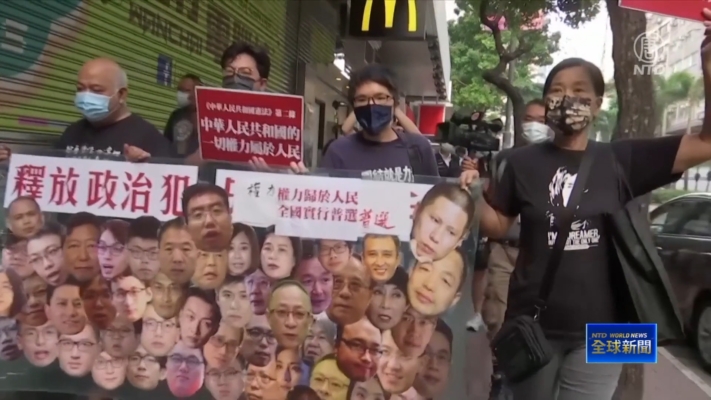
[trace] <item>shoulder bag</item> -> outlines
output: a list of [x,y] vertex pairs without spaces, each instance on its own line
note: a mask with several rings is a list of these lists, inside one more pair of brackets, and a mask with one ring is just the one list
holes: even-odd
[[560,263],[577,207],[584,191],[593,161],[596,146],[593,141],[589,141],[583,156],[576,180],[566,207],[561,213],[555,216],[558,233],[549,257],[545,273],[541,285],[538,300],[535,305],[535,315],[519,315],[506,321],[492,341],[491,346],[499,367],[508,381],[515,383],[522,381],[531,376],[549,363],[553,356],[553,350],[545,335],[539,322],[540,313],[545,310],[547,301],[552,289],[556,273]]

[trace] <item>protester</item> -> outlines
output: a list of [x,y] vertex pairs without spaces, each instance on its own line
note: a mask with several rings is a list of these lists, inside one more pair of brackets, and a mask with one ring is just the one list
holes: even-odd
[[[128,78],[126,73],[116,61],[106,58],[96,58],[85,63],[79,71],[76,87],[75,104],[83,116],[80,120],[68,126],[54,145],[55,149],[66,150],[69,156],[122,155],[128,160],[134,162],[146,161],[149,157],[170,157],[172,154],[169,141],[150,123],[138,115],[131,112],[128,103]],[[0,145],[0,161],[8,160],[12,150],[6,145]]]
[[[421,134],[417,126],[406,114],[400,107],[394,107],[394,113],[393,124],[402,131]],[[362,126],[358,123],[355,112],[351,111],[342,125],[340,129],[343,135],[349,135],[358,132]],[[324,155],[328,143],[324,148]]]
[[184,156],[192,154],[199,148],[199,142],[197,132],[195,100],[195,88],[203,85],[202,81],[197,75],[191,74],[187,74],[180,79],[177,89],[177,108],[170,114],[163,132],[164,136],[172,143],[175,155]]
[[458,178],[461,173],[461,162],[458,156],[456,155],[454,146],[448,143],[443,143],[439,145],[439,150],[435,155],[436,160],[439,173],[439,176],[444,177],[451,177]]
[[[521,248],[509,288],[507,320],[526,314],[534,316],[537,295],[550,251],[556,240],[556,221],[571,195],[586,149],[593,164],[581,201],[574,209],[576,215],[566,242],[551,294],[540,316],[540,324],[555,352],[554,360],[536,371],[528,378],[511,386],[515,396],[530,399],[610,399],[615,391],[622,364],[586,364],[585,327],[587,323],[634,322],[638,317],[619,306],[636,282],[625,285],[626,280],[637,278],[623,276],[619,263],[613,261],[613,268],[605,268],[616,255],[608,242],[613,226],[605,224],[606,216],[614,213],[627,202],[678,179],[684,171],[711,159],[711,112],[707,113],[700,134],[618,141],[607,144],[589,142],[589,130],[602,105],[605,83],[600,69],[586,60],[573,58],[562,61],[550,71],[543,92],[546,103],[546,123],[556,132],[553,141],[524,147],[509,154],[501,177],[481,205],[481,229],[490,238],[502,238],[520,214],[521,220]],[[707,39],[701,50],[706,89],[711,91],[711,46]],[[462,175],[462,184],[467,185],[478,175],[473,170]],[[670,314],[659,314],[665,324],[678,324],[677,318]],[[705,20],[711,20],[711,11],[704,10]],[[586,237],[584,244],[577,238]],[[682,331],[679,325],[674,331]]]
[[[510,275],[513,271],[518,252],[520,231],[520,222],[518,219],[502,239],[490,239],[487,246],[484,250],[488,256],[487,262],[482,265],[475,264],[475,268],[471,291],[475,314],[467,323],[467,329],[474,331],[480,331],[485,325],[488,329],[489,338],[493,338],[503,322]],[[526,104],[523,127],[524,131],[523,138],[526,144],[538,143],[548,140],[552,137],[552,131],[545,123],[545,102],[541,99],[535,99]],[[505,149],[498,153],[494,161],[498,174],[494,179],[500,178],[505,159],[514,149]],[[475,169],[468,161],[463,167]],[[482,314],[487,314],[484,320]]]

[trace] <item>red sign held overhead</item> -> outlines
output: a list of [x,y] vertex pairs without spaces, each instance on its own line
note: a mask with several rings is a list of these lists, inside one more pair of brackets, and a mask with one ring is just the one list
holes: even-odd
[[653,0],[619,0],[620,7],[646,12],[664,15],[671,17],[700,21],[704,21],[702,12],[704,8],[708,8],[710,3],[706,0],[677,0],[673,1]]
[[201,156],[205,160],[211,160],[233,162],[247,162],[253,157],[262,157],[270,165],[288,166],[292,162],[302,161],[303,153],[303,116],[304,104],[302,96],[243,91],[219,88],[197,87],[196,94],[198,129]]

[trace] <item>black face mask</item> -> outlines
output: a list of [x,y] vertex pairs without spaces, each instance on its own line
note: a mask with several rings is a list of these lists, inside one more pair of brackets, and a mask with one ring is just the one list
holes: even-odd
[[239,75],[229,76],[223,77],[223,88],[240,90],[251,91],[255,91],[256,81],[252,78],[247,76]]
[[545,111],[546,124],[552,128],[555,132],[568,136],[584,131],[590,125],[592,118],[592,113],[591,109],[592,99],[584,97],[576,97],[562,96],[564,97],[550,98],[546,99],[546,113]]

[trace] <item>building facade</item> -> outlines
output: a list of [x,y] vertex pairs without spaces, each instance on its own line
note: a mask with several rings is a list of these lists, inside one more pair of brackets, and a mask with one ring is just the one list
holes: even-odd
[[[693,21],[648,14],[647,19],[647,29],[648,37],[653,38],[650,42],[650,50],[655,62],[654,70],[663,73],[665,79],[678,71],[687,71],[695,76],[701,76],[700,53],[700,44],[704,36],[704,28],[702,24]],[[690,115],[692,132],[699,131],[704,114],[703,103],[691,110],[688,102],[680,102],[671,106],[666,110],[667,118],[667,128],[665,134],[680,134],[686,131]]]

